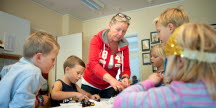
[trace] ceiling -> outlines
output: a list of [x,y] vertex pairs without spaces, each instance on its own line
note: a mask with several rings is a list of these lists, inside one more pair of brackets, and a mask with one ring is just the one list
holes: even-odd
[[34,2],[41,5],[58,13],[62,15],[64,15],[68,14],[72,16],[81,21],[89,20],[95,18],[111,15],[115,14],[119,12],[124,12],[139,9],[152,6],[159,5],[167,3],[175,2],[181,0],[99,0],[104,4],[104,8],[96,10],[93,10],[88,7],[85,5],[79,0],[31,0]]

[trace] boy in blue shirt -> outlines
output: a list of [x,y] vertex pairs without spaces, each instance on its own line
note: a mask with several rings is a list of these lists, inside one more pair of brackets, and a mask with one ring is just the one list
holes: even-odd
[[[0,88],[1,86],[0,93],[0,107],[3,108],[11,108],[26,107],[30,108],[31,107],[35,107],[35,104],[36,96],[39,90],[45,81],[41,74],[44,73],[48,73],[55,63],[55,60],[58,54],[60,47],[53,36],[45,32],[39,31],[30,35],[25,42],[23,48],[23,57],[16,63],[12,65],[10,69],[0,82]],[[37,101],[39,105],[43,103],[43,99],[37,97]]]

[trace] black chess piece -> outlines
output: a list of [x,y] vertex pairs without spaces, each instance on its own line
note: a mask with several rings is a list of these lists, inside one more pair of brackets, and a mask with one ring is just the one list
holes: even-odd
[[90,102],[88,99],[84,99],[81,101],[82,107],[94,106],[95,105],[94,102]]

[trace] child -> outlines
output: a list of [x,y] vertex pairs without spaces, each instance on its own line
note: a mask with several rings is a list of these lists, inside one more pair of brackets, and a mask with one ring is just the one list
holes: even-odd
[[65,74],[62,79],[57,80],[54,84],[51,94],[51,107],[60,106],[60,103],[68,103],[72,102],[72,98],[80,99],[78,100],[80,101],[85,98],[88,99],[88,98],[95,99],[100,99],[99,95],[92,95],[81,89],[76,83],[81,77],[85,68],[85,63],[79,58],[75,56],[69,56],[64,63],[64,72]]
[[165,55],[164,46],[163,48],[162,44],[157,44],[159,45],[156,45],[152,48],[150,52],[151,58],[151,62],[152,66],[157,68],[157,69],[156,73],[160,73],[163,74],[164,70],[164,65]]
[[183,11],[177,8],[170,8],[164,11],[164,12],[160,14],[161,15],[154,20],[154,21],[158,35],[161,41],[165,46],[166,42],[170,36],[174,31],[175,29],[185,23],[188,23],[189,21],[188,15]]
[[171,75],[174,81],[169,85],[156,88],[152,88],[159,83],[162,79],[158,73],[154,73],[150,75],[148,79],[140,83],[133,86],[129,87],[120,93],[115,99],[114,104],[114,108],[137,107],[149,107],[156,108],[160,107],[162,108],[166,107],[173,108],[188,108],[193,107],[195,108],[200,107],[211,108],[215,107],[216,103],[216,56],[216,32],[213,28],[208,25],[204,24],[193,24],[189,23],[182,26],[176,31],[176,35],[172,35],[169,39],[167,43],[166,48],[171,50],[166,50],[166,54],[168,57],[168,71],[165,73]]
[[[58,54],[60,46],[59,45],[55,40],[55,38],[51,35],[45,32],[39,31],[30,35],[25,42],[23,48],[23,57],[17,63],[13,64],[7,73],[0,82],[0,88],[1,86],[0,93],[0,108],[4,108],[13,107],[17,108],[24,107],[30,108],[35,107],[35,104],[36,96],[39,90],[45,81],[41,74],[44,73],[48,73],[55,63],[55,60]],[[39,97],[37,101],[39,105],[43,104],[43,98]]]
[[[46,94],[42,95],[40,93],[40,89],[39,92],[36,97],[35,105],[36,107],[41,106],[49,105],[48,104],[49,98]],[[10,70],[13,65],[11,64],[12,65],[7,65],[3,67],[0,74],[1,78],[2,78],[9,72],[9,68]],[[39,104],[37,99],[38,99],[40,98],[38,97],[43,98],[43,103]],[[41,88],[43,88],[44,84],[47,84],[47,81],[45,81]]]
[[[188,16],[183,10],[176,8],[170,8],[166,10],[162,13],[161,13],[159,17],[158,17],[154,20],[156,28],[156,30],[158,33],[158,35],[163,45],[165,45],[168,39],[177,27],[181,26],[181,25],[189,22],[189,20]],[[167,58],[166,60],[165,58],[164,65],[164,71],[166,71]]]
[[131,85],[133,85],[139,82],[137,79],[138,78],[134,75],[133,77],[132,75],[132,81]]
[[[158,73],[162,76],[164,76],[164,66],[165,56],[166,58],[165,53],[164,46],[161,44],[157,44],[159,45],[156,45],[152,48],[150,52],[151,58],[151,62],[152,66],[157,68],[156,72],[154,73]],[[157,85],[157,87],[159,86],[168,84],[170,82],[169,77],[163,77],[163,82],[161,82],[161,83]]]

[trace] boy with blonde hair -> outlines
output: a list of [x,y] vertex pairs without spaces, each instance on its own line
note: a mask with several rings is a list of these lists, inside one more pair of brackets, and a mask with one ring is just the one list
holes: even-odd
[[[23,57],[17,63],[13,64],[7,73],[3,78],[0,83],[0,88],[1,86],[0,93],[0,107],[3,108],[14,108],[25,107],[30,108],[35,107],[35,104],[36,96],[39,90],[45,81],[41,74],[44,73],[48,73],[55,63],[55,60],[58,54],[60,47],[53,36],[45,32],[39,31],[30,35],[25,42],[23,48]],[[39,105],[43,104],[43,98],[38,98],[37,101]]]
[[[175,30],[177,28],[183,24],[184,24],[189,22],[189,18],[187,14],[182,10],[177,8],[169,8],[166,10],[157,17],[154,21],[156,28],[157,33],[158,31],[158,36],[161,41],[163,45],[165,45],[167,41],[172,34]],[[165,58],[164,65],[164,71],[166,71],[167,58],[166,60]]]
[[158,35],[161,41],[165,46],[166,42],[171,35],[177,27],[181,26],[182,24],[187,23],[189,22],[189,18],[187,14],[182,10],[177,8],[169,8],[166,10],[157,17],[154,21]]

